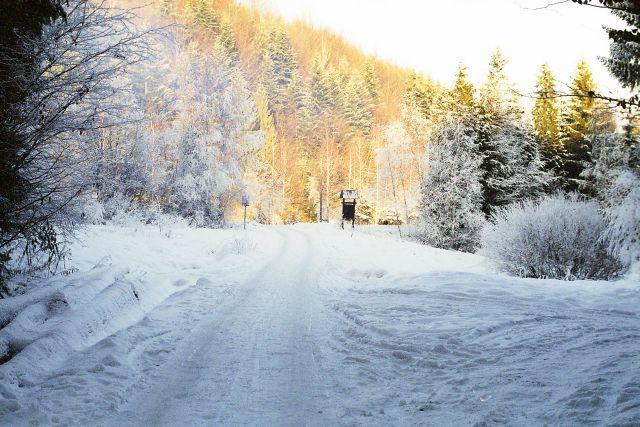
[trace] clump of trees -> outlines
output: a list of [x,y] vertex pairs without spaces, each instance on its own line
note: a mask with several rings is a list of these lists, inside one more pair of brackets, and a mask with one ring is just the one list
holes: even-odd
[[[465,106],[458,125],[466,124],[468,132],[452,133],[443,140],[441,132],[431,139],[429,152],[447,151],[452,145],[462,150],[480,165],[480,173],[473,173],[448,159],[456,153],[450,149],[447,157],[427,155],[421,207],[422,231],[417,235],[426,243],[440,247],[473,251],[480,247],[501,270],[525,277],[547,277],[573,280],[589,278],[602,279],[616,277],[640,260],[640,205],[638,196],[640,153],[637,127],[637,94],[629,99],[612,99],[599,95],[587,63],[583,61],[579,63],[568,92],[559,91],[548,65],[543,65],[537,82],[532,129],[523,124],[522,116],[502,72],[503,62],[497,54],[492,60],[487,80],[477,97],[461,71],[449,95],[449,104]],[[612,42],[610,57],[602,60],[624,86],[636,92],[640,78],[637,50],[640,10],[635,2],[602,0],[598,3],[582,2],[592,6],[609,8],[627,24],[627,30],[607,29]],[[457,223],[475,222],[479,209],[484,215],[485,227],[459,227],[454,236],[465,241],[466,247],[450,237],[452,218],[458,218]],[[480,207],[464,196],[451,197],[451,193],[475,186],[481,187]],[[454,178],[459,171],[466,176],[462,188]],[[624,132],[619,132],[616,117],[623,117]],[[435,126],[445,131],[452,125],[446,121]]]
[[[299,22],[291,24],[228,0],[163,0],[159,6],[139,10],[141,15],[84,0],[37,0],[29,7],[6,6],[9,25],[0,28],[0,151],[0,210],[0,281],[14,272],[53,268],[64,254],[64,237],[80,222],[118,221],[132,217],[147,222],[160,221],[163,215],[179,216],[196,226],[223,226],[232,216],[242,198],[252,199],[251,216],[264,223],[325,220],[338,214],[340,188],[357,188],[363,197],[359,223],[413,224],[415,237],[428,245],[472,252],[482,246],[481,231],[486,222],[507,221],[512,209],[534,209],[531,201],[562,191],[599,203],[607,249],[624,268],[637,261],[638,151],[636,119],[630,115],[624,133],[620,133],[609,103],[632,108],[638,99],[612,100],[599,95],[587,63],[579,63],[568,94],[559,92],[549,65],[540,69],[532,118],[525,114],[505,71],[507,62],[498,51],[492,58],[485,83],[475,88],[462,65],[450,89],[423,76],[365,55],[337,36]],[[635,91],[639,80],[634,29],[609,30],[613,48],[606,63],[623,84]],[[603,0],[592,5],[609,7],[631,27],[637,27],[639,13],[633,1]],[[160,33],[138,30],[151,22],[173,24]],[[563,203],[583,203],[568,197]]]
[[61,241],[80,218],[79,197],[87,187],[85,169],[91,158],[87,149],[88,143],[99,130],[118,125],[122,119],[118,114],[122,106],[113,94],[120,90],[120,82],[129,67],[143,59],[148,51],[143,36],[131,26],[133,15],[125,10],[109,8],[82,0],[64,1],[49,0],[45,1],[11,2],[3,7],[6,12],[0,35],[0,73],[2,81],[0,96],[0,179],[3,183],[0,189],[0,287],[13,268],[29,271],[54,267],[64,254]]

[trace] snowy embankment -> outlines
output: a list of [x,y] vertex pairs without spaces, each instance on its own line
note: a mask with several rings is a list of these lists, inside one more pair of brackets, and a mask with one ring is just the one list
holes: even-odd
[[334,387],[345,398],[342,424],[404,425],[585,424],[639,424],[640,419],[640,282],[631,278],[617,282],[537,280],[514,278],[489,272],[482,257],[428,248],[384,238],[364,236],[356,239],[348,238],[325,239],[326,251],[333,254],[329,269],[341,273],[325,287],[335,326],[332,349]]
[[[255,266],[260,265],[262,257],[280,243],[270,234],[254,234],[250,237],[242,230],[218,230],[179,228],[164,230],[149,226],[130,228],[97,226],[87,228],[73,245],[71,259],[67,266],[75,272],[67,276],[59,276],[30,285],[29,293],[0,301],[0,360],[0,418],[15,412],[41,410],[35,402],[23,399],[22,393],[53,379],[49,386],[63,394],[71,392],[66,398],[73,400],[73,390],[54,383],[59,372],[73,372],[74,368],[72,360],[89,348],[105,344],[106,339],[136,324],[174,294],[184,293],[208,280],[223,276],[226,282],[217,284],[221,293],[230,292],[229,288]],[[109,365],[116,366],[117,353],[104,358],[91,367],[96,372]],[[46,422],[53,421],[45,413],[37,421]],[[65,400],[65,396],[61,395],[57,399]]]
[[385,228],[342,230],[328,223],[238,230],[221,230],[93,227],[87,230],[83,245],[75,245],[70,265],[79,271],[40,282],[26,295],[0,301],[4,322],[11,320],[0,333],[0,341],[6,344],[5,363],[0,365],[0,424],[211,425],[333,425],[634,424],[640,424],[640,283],[630,279],[609,283],[517,279],[491,272],[481,256],[434,249],[402,240]]

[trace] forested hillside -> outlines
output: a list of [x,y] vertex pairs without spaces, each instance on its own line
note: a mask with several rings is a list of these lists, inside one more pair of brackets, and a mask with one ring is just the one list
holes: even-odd
[[[0,196],[3,237],[0,247],[1,276],[56,265],[64,256],[64,240],[77,224],[134,221],[156,223],[165,216],[185,220],[192,226],[220,227],[238,218],[247,203],[249,218],[265,225],[340,219],[340,189],[358,189],[357,223],[404,225],[413,238],[431,246],[473,252],[481,248],[481,231],[511,208],[558,193],[594,201],[595,221],[608,214],[611,239],[633,244],[636,240],[614,237],[621,222],[626,233],[637,233],[634,218],[613,210],[617,203],[635,204],[633,185],[638,174],[637,98],[617,100],[600,96],[588,63],[580,60],[572,76],[554,76],[550,64],[541,64],[536,87],[524,93],[515,89],[508,75],[508,59],[497,49],[489,59],[487,77],[478,85],[469,80],[467,67],[461,63],[449,86],[365,54],[338,35],[304,22],[287,22],[265,10],[231,0],[117,0],[97,5],[88,0],[75,0],[45,19],[32,36],[2,35],[27,53],[18,62],[11,48],[0,52],[0,61],[9,76],[2,132],[11,143],[4,153],[2,172],[9,184]],[[628,64],[632,49],[624,38],[612,45],[611,57],[604,62],[615,73],[632,76],[628,86],[634,91],[634,63]],[[627,5],[620,16],[633,26],[636,13]],[[627,181],[617,179],[630,170]]]
[[[378,36],[428,69],[461,51],[466,60],[445,83],[364,54],[346,39],[305,22],[291,22],[274,15],[253,0],[3,0],[0,15],[0,425],[8,425],[540,425],[640,425],[640,49],[640,4],[635,0],[533,0],[516,2],[316,0],[312,22],[325,22],[324,13],[362,20],[348,40]],[[585,45],[627,92],[604,94],[586,60],[578,60],[571,75],[555,75]],[[426,14],[461,37],[419,37]],[[513,59],[507,57],[471,23],[514,41]],[[343,189],[358,190],[357,205],[342,214],[339,195]],[[528,71],[533,49],[555,60]],[[615,22],[590,29],[573,11],[594,11],[592,23]],[[528,73],[538,76],[534,88],[514,87]],[[485,59],[477,52],[488,52],[486,76],[470,78]],[[282,0],[284,15],[296,11],[299,0]],[[592,35],[601,35],[605,50],[595,49]],[[421,51],[427,41],[439,49]]]
[[[219,161],[236,163],[225,166],[229,188],[219,190],[217,212],[208,219],[219,221],[233,215],[234,207],[243,194],[251,199],[250,213],[261,223],[311,221],[336,217],[341,188],[357,188],[361,194],[359,217],[360,223],[407,223],[417,218],[421,186],[426,168],[425,155],[429,141],[452,112],[466,110],[467,123],[477,131],[474,143],[484,158],[480,166],[481,210],[486,215],[509,202],[559,188],[578,190],[586,148],[582,143],[591,126],[612,131],[616,127],[612,114],[592,99],[571,98],[565,103],[556,97],[545,98],[545,93],[555,93],[554,78],[546,64],[542,66],[538,88],[532,89],[539,97],[532,115],[524,114],[521,98],[514,91],[506,73],[507,60],[497,50],[490,62],[490,72],[482,87],[475,88],[467,79],[466,68],[461,64],[455,84],[449,89],[427,77],[366,55],[340,37],[327,30],[315,28],[303,22],[288,23],[268,12],[226,0],[162,0],[137,12],[151,25],[168,25],[159,61],[145,67],[143,97],[154,149],[162,151],[162,158],[155,162],[154,176],[175,175],[171,171],[179,162],[176,128],[181,116],[200,117],[199,126],[208,121],[207,100],[200,106],[194,97],[206,97],[215,104],[221,95],[221,83],[211,85],[210,72],[217,67],[234,75],[232,85],[243,88],[232,103],[239,106],[243,98],[250,104],[232,112],[242,124],[232,132],[257,131],[254,142],[241,148],[235,142]],[[579,95],[597,90],[586,62],[579,63],[571,90]],[[193,184],[202,190],[208,177],[192,177],[189,182],[169,183],[142,198],[153,200],[180,198],[168,186]],[[204,202],[214,195],[205,192],[199,199]],[[203,152],[203,162],[212,162],[212,156]]]
[[[359,189],[363,196],[363,221],[373,222],[379,211],[391,203],[393,195],[386,168],[376,156],[379,148],[385,145],[386,125],[402,115],[405,88],[409,82],[433,96],[441,89],[427,78],[365,55],[340,37],[326,30],[314,28],[302,22],[288,23],[263,11],[240,5],[232,1],[164,0],[154,5],[142,8],[139,13],[150,25],[173,25],[168,28],[161,60],[144,70],[144,100],[149,121],[148,126],[159,139],[176,122],[178,99],[189,96],[178,82],[182,79],[197,92],[217,98],[215,89],[179,67],[178,62],[191,60],[196,69],[210,58],[216,58],[208,69],[223,61],[236,76],[236,83],[247,90],[246,97],[256,106],[242,113],[248,118],[247,129],[259,131],[264,139],[260,146],[251,148],[251,165],[242,165],[243,185],[251,200],[251,211],[257,220],[268,223],[319,220],[321,199],[324,219],[334,216],[338,205],[338,193],[341,188],[352,187]],[[416,157],[405,165],[413,174],[409,184],[417,188],[419,165]],[[419,153],[418,141],[407,149]],[[206,108],[188,114],[207,114]],[[196,106],[189,100],[189,109]]]

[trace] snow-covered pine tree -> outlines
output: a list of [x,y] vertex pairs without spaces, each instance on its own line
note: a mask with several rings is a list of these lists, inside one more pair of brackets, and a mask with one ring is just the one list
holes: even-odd
[[231,24],[228,19],[220,19],[220,28],[218,38],[220,43],[225,49],[231,57],[235,59],[237,54],[237,43],[235,34]]
[[480,180],[482,191],[482,210],[487,218],[499,207],[504,204],[506,188],[506,180],[510,174],[508,167],[507,147],[501,145],[502,139],[497,138],[504,126],[514,120],[514,113],[509,102],[505,98],[509,90],[508,82],[504,68],[506,64],[499,51],[496,51],[491,59],[489,71],[485,84],[481,87],[477,120],[476,124],[482,174]]
[[554,76],[549,68],[548,64],[543,64],[537,80],[536,89],[536,99],[532,114],[535,134],[539,143],[545,169],[557,175],[562,173],[564,154],[564,147],[560,139],[560,118],[558,101]]
[[597,196],[602,205],[608,222],[605,233],[611,253],[616,256],[623,265],[627,267],[640,261],[640,143],[634,127],[629,123],[625,128],[625,134],[609,133],[592,136],[593,156],[593,165],[582,174],[583,178],[590,185],[587,189]]
[[[140,201],[147,195],[151,193],[151,180],[152,160],[149,135],[146,129],[148,124],[139,100],[133,91],[133,86],[129,78],[122,78],[113,101],[118,107],[118,126],[106,126],[96,131],[94,136],[95,146],[91,158],[92,162],[89,170],[92,175],[92,183],[97,199],[103,206],[104,219],[108,219],[130,207],[134,201]],[[105,117],[102,124],[108,125],[113,118]]]
[[298,73],[296,73],[291,85],[291,89],[293,101],[295,108],[296,130],[296,135],[299,137],[307,137],[315,134],[317,123],[316,118],[313,113],[314,109],[314,102],[310,92],[310,79],[305,79]]
[[195,224],[214,226],[222,223],[234,202],[239,202],[242,195],[246,192],[244,180],[245,171],[256,158],[257,151],[263,142],[262,132],[253,130],[256,119],[255,105],[240,70],[232,64],[232,60],[222,45],[216,43],[210,56],[197,51],[197,46],[193,43],[180,52],[178,90],[177,117],[165,133],[166,140],[175,146],[175,165],[163,187],[171,211],[188,218]]
[[563,161],[563,186],[566,191],[580,191],[584,183],[580,176],[584,170],[588,168],[592,161],[591,156],[591,141],[588,137],[593,122],[596,105],[596,101],[593,97],[597,88],[587,62],[583,60],[579,62],[571,84],[571,94],[563,108],[562,114],[561,137],[566,155]]
[[423,243],[441,248],[473,252],[479,244],[479,233],[483,223],[482,205],[481,168],[481,159],[478,152],[476,131],[461,116],[451,114],[444,120],[427,148],[426,160],[427,170],[421,188],[420,214],[417,236]]
[[187,22],[207,32],[212,32],[217,33],[220,28],[220,19],[217,12],[207,0],[187,0],[184,11],[184,15]]
[[616,0],[614,7],[611,8],[612,13],[623,20],[629,27],[622,29],[606,28],[607,32],[611,41],[610,52],[609,57],[602,60],[612,74],[618,79],[623,86],[637,93],[637,89],[640,85],[640,64],[638,61],[638,45],[640,45],[640,5],[637,1],[629,0]]
[[540,152],[540,148],[534,135],[533,130],[519,124],[505,124],[494,137],[497,145],[501,146],[505,155],[507,175],[503,177],[503,181],[500,186],[501,190],[499,194],[500,198],[495,200],[500,207],[531,198],[536,198],[548,190],[553,178],[553,174],[545,170],[544,162]]
[[457,112],[462,115],[467,116],[473,113],[473,111],[476,107],[475,94],[475,88],[468,78],[468,74],[466,66],[460,64],[457,71],[456,78],[452,87],[448,93],[448,109]]
[[370,132],[373,124],[373,103],[369,96],[366,84],[358,73],[352,72],[348,79],[341,97],[341,110],[345,120],[349,126],[351,134],[359,132],[367,136]]
[[290,95],[290,86],[297,72],[297,65],[294,52],[291,45],[288,37],[283,27],[275,27],[257,40],[258,45],[257,48],[260,49],[262,57],[262,75],[261,80],[268,93],[269,100],[269,104],[275,119],[277,122],[277,112],[282,111],[285,107]]
[[405,90],[403,102],[415,106],[421,113],[425,119],[430,120],[434,118],[438,111],[441,91],[437,84],[433,82],[425,76],[412,72],[407,80]]
[[[505,71],[506,61],[498,50],[491,59],[487,80],[481,89],[478,116],[474,123],[477,129],[478,147],[481,158],[482,211],[488,217],[498,208],[538,193],[540,184],[546,181],[542,172],[536,145],[532,143],[529,132],[524,129],[522,123],[522,109],[507,77]],[[532,186],[525,185],[528,181]]]
[[368,93],[373,103],[377,103],[379,101],[380,93],[380,81],[374,63],[369,57],[365,63],[364,74],[363,76]]
[[502,124],[506,122],[513,123],[518,123],[522,118],[523,111],[513,87],[506,74],[506,66],[508,62],[499,50],[496,50],[492,56],[490,61],[488,75],[485,83],[480,89],[480,104],[484,112],[491,121],[494,126]]

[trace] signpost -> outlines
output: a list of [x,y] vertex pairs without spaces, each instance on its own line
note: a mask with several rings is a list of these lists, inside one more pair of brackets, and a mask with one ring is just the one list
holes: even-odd
[[247,209],[247,208],[250,203],[249,196],[245,194],[245,195],[242,196],[242,204],[244,208],[244,214],[243,229],[247,230],[246,229]]

